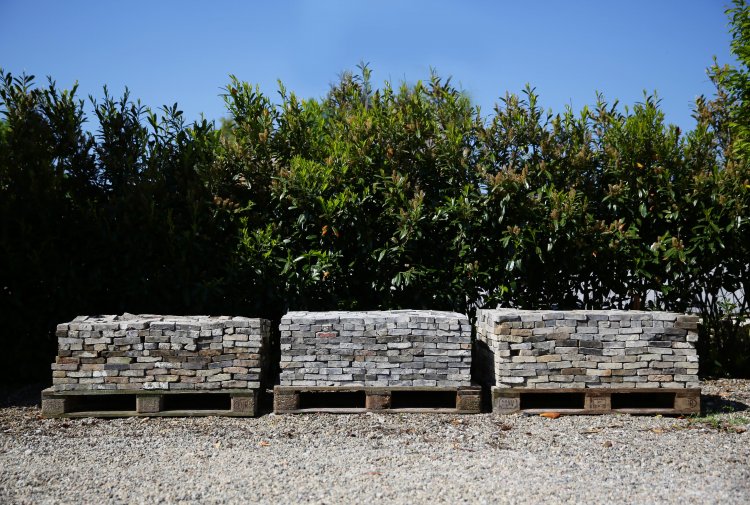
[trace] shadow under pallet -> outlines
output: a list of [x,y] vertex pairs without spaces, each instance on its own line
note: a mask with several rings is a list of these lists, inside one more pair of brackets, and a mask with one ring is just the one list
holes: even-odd
[[278,414],[311,413],[363,413],[372,411],[394,413],[439,413],[470,414],[479,413],[481,409],[481,386],[458,387],[420,386],[366,387],[360,386],[274,386],[274,412]]
[[50,388],[42,391],[42,417],[57,417],[189,417],[208,416],[253,417],[258,413],[258,390],[205,390],[201,391],[191,390],[170,391],[160,390],[105,390],[57,392]]
[[492,387],[491,393],[493,413],[500,414],[526,413],[535,414],[552,411],[562,414],[578,415],[623,413],[630,414],[651,414],[676,415],[700,413],[701,390],[697,388],[655,388],[651,389],[636,388],[533,389]]

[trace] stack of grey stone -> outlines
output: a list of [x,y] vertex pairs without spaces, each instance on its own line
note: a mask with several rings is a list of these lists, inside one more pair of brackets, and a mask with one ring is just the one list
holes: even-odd
[[699,388],[698,357],[696,350],[698,317],[674,313],[630,311],[538,311],[507,309],[493,310],[479,310],[477,316],[477,346],[475,360],[479,380],[486,384],[510,388],[581,388],[604,387],[635,388]]
[[442,386],[461,387],[471,385],[471,328],[467,317],[459,313],[421,310],[396,310],[392,311],[346,312],[289,312],[281,320],[281,365],[280,386]]
[[53,366],[53,391],[120,390],[182,390],[251,389],[259,388],[261,379],[267,368],[267,355],[269,344],[270,324],[268,320],[237,317],[134,315],[127,314],[120,316],[81,316],[57,327],[58,355]]

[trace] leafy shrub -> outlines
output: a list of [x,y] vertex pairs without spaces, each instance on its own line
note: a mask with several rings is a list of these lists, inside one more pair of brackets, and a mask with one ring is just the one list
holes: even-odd
[[[81,314],[132,312],[171,313],[232,313],[277,318],[289,309],[435,308],[473,313],[478,306],[692,310],[703,314],[703,374],[748,374],[747,327],[738,324],[748,313],[750,178],[744,133],[747,61],[740,57],[741,69],[714,66],[710,73],[717,86],[717,96],[696,102],[696,129],[686,133],[667,123],[654,95],[624,110],[600,96],[593,108],[545,113],[533,88],[507,95],[484,117],[463,92],[433,73],[427,82],[374,89],[367,65],[343,76],[322,99],[300,99],[280,85],[278,104],[256,88],[232,76],[223,96],[229,116],[219,128],[204,120],[187,125],[176,104],[155,112],[124,95],[93,100],[95,133],[85,130],[86,115],[75,88],[60,92],[53,81],[36,88],[32,77],[0,73],[0,311],[5,326],[5,349],[0,370],[12,378],[47,377],[54,346],[53,325]],[[733,49],[745,53],[747,7],[741,1],[730,12],[735,22]]]

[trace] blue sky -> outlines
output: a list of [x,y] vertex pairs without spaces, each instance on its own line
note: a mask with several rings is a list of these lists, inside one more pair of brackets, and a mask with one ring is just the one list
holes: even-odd
[[413,82],[428,77],[431,66],[461,86],[486,113],[506,91],[519,92],[527,82],[538,89],[543,106],[557,112],[569,103],[576,110],[595,101],[596,90],[627,105],[641,100],[643,90],[658,91],[668,121],[687,129],[692,128],[691,106],[697,96],[714,92],[705,72],[713,57],[731,63],[725,0],[676,0],[460,1],[422,0],[225,2],[221,1],[101,1],[0,0],[0,66],[6,71],[53,77],[61,87],[70,87],[77,79],[81,95],[101,96],[104,83],[118,96],[127,85],[133,95],[152,107],[177,102],[190,120],[203,114],[213,120],[226,115],[219,95],[230,74],[259,85],[264,92],[276,97],[277,78],[301,97],[321,97],[342,71],[353,69],[361,61],[370,62],[376,86],[385,80]]

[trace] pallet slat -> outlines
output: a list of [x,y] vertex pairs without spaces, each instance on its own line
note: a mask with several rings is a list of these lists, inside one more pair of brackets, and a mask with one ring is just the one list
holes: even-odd
[[42,416],[47,418],[62,417],[78,418],[85,417],[184,417],[211,416],[248,417],[257,416],[258,390],[211,390],[198,392],[194,391],[149,391],[137,390],[56,392],[51,388],[42,391]]
[[395,413],[439,413],[472,414],[481,412],[481,386],[460,387],[413,387],[405,386],[383,387],[327,386],[315,387],[275,386],[274,391],[274,413],[281,414],[312,413],[339,413],[343,414],[373,412]]
[[551,411],[573,415],[624,413],[631,414],[663,414],[672,415],[700,413],[700,400],[701,390],[697,388],[639,388],[545,389],[505,388],[493,387],[491,393],[493,414],[510,414],[522,412],[534,414]]

